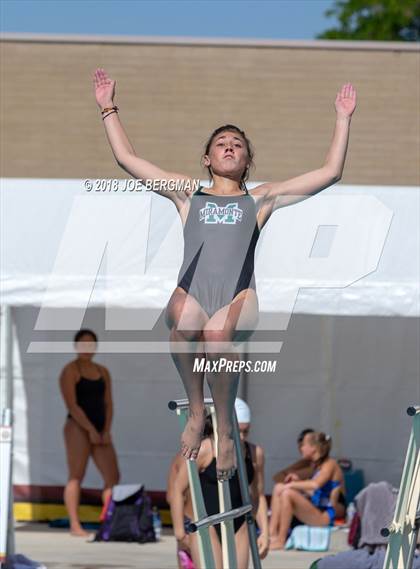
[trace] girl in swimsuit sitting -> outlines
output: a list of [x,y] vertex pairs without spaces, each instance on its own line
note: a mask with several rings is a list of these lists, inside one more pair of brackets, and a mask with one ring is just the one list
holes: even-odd
[[301,447],[302,456],[311,461],[314,466],[314,473],[311,479],[301,481],[296,474],[290,474],[286,477],[285,482],[276,484],[273,492],[271,504],[270,535],[270,549],[282,549],[286,542],[293,515],[304,524],[314,526],[333,526],[336,515],[337,496],[333,500],[333,494],[344,493],[344,478],[343,473],[336,460],[329,456],[331,448],[331,438],[321,432],[307,433]]
[[74,341],[78,356],[64,367],[60,376],[60,384],[62,395],[68,411],[68,415],[64,428],[64,436],[69,472],[69,476],[64,493],[64,499],[70,519],[70,530],[72,535],[83,537],[90,535],[81,527],[78,515],[78,509],[81,485],[86,469],[89,457],[92,457],[104,481],[102,500],[105,505],[114,485],[119,482],[119,473],[116,455],[111,437],[111,426],[113,411],[110,374],[106,367],[92,362],[97,342],[96,333],[87,329],[82,329],[75,336]]
[[[205,373],[212,394],[217,414],[218,442],[217,476],[224,481],[232,476],[236,468],[232,428],[232,413],[240,376],[233,366],[240,358],[235,344],[248,339],[255,329],[258,319],[258,303],[255,286],[254,270],[254,252],[259,233],[275,210],[301,201],[336,183],[342,176],[349,136],[350,121],[356,105],[356,92],[351,84],[345,84],[337,94],[335,101],[336,122],[332,141],[324,162],[319,168],[285,181],[264,183],[248,192],[245,184],[252,162],[253,154],[250,142],[243,131],[234,125],[226,125],[215,130],[206,144],[203,162],[213,183],[207,191],[192,192],[195,183],[190,176],[165,170],[138,156],[128,139],[119,118],[118,109],[114,107],[115,83],[103,69],[97,69],[93,77],[96,101],[101,111],[106,134],[117,163],[133,177],[144,180],[185,181],[185,191],[172,191],[164,184],[153,189],[156,193],[171,200],[179,213],[184,230],[184,260],[176,287],[166,308],[166,322],[170,329],[171,350],[174,362],[181,376],[189,401],[190,416],[181,439],[181,447],[184,458],[196,460],[200,447],[205,419],[203,385]],[[210,365],[209,372],[194,370],[194,361],[204,357]],[[213,365],[220,361],[223,356],[233,367],[220,370]]]

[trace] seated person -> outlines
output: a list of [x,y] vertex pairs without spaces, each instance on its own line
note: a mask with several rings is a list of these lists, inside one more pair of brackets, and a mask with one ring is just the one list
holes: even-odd
[[[338,492],[344,491],[344,474],[336,461],[329,456],[331,449],[331,437],[321,432],[308,433],[301,445],[301,451],[303,458],[310,461],[314,469],[311,479],[303,480],[298,479],[297,475],[292,473],[286,476],[284,483],[277,483],[274,488],[272,498],[272,513],[270,523],[270,549],[280,549],[284,548],[290,526],[294,516],[304,524],[314,526],[333,526],[337,513]],[[335,493],[335,505],[331,500]]]
[[[179,473],[185,466],[185,459],[180,450],[173,458],[168,472],[166,500],[170,507],[172,512],[172,502],[174,494],[175,482]],[[177,541],[177,561],[179,569],[184,569],[185,566],[193,567],[190,537],[188,533],[184,532],[183,538]],[[192,498],[189,487],[185,489],[183,497],[184,505],[183,514],[184,528],[185,530],[192,519]],[[206,439],[213,434],[213,429],[211,415],[209,414],[206,418],[203,434],[203,439]],[[183,554],[187,554],[190,562],[185,565],[182,563]],[[195,553],[195,557],[199,558],[198,549]]]
[[[179,471],[180,470],[185,459],[180,451],[173,458],[169,469],[167,481],[167,486],[166,501],[170,506],[173,494],[174,483]],[[184,569],[184,566],[181,560],[182,553],[187,554],[191,561],[190,566],[194,566],[191,559],[191,553],[188,533],[182,543],[177,541],[177,557],[178,569]],[[208,435],[206,431],[209,425],[211,426],[211,418],[209,415],[206,419],[206,423],[203,435],[205,439]],[[187,489],[185,497],[185,503],[188,503],[192,500]],[[184,519],[189,521],[184,514]]]
[[[307,442],[307,438],[310,434],[315,432],[313,428],[308,428],[301,431],[298,437],[297,442],[298,448],[302,458],[284,469],[276,473],[273,477],[274,483],[282,483],[294,480],[303,480],[310,479],[314,473],[315,467],[313,463],[308,459],[304,458],[301,450],[302,446]],[[336,518],[340,519],[346,517],[346,509],[347,505],[345,495],[345,486],[343,481],[343,486],[333,490],[331,494],[331,502],[336,511]],[[303,524],[295,517],[292,518],[291,528]],[[273,496],[276,492],[276,484],[273,491]]]

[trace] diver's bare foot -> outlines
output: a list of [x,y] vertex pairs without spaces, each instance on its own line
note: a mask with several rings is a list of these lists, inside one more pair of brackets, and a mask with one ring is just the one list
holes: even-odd
[[218,437],[218,454],[216,463],[217,477],[219,480],[226,481],[234,475],[237,467],[236,462],[236,457],[234,441],[232,437],[228,435],[222,435]]
[[75,526],[70,529],[70,532],[71,536],[76,537],[90,537],[91,534],[90,533],[86,531],[80,526],[79,527]]
[[205,408],[196,412],[190,411],[189,417],[181,438],[181,454],[187,459],[194,460],[197,458],[201,444],[206,416],[206,411]]

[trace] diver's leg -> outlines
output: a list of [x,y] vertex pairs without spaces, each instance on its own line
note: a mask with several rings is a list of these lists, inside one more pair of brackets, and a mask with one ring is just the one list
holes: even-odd
[[255,327],[258,319],[258,301],[254,290],[246,289],[233,300],[231,304],[220,309],[213,315],[204,327],[203,334],[207,359],[211,362],[211,367],[220,365],[220,368],[207,373],[207,378],[214,402],[217,420],[218,442],[217,473],[220,479],[227,479],[234,474],[236,467],[236,460],[233,437],[232,415],[240,377],[239,367],[240,355],[233,345],[239,334],[243,342],[248,330],[248,337]]
[[208,316],[194,298],[178,286],[169,302],[166,312],[166,324],[171,328],[170,337],[171,355],[181,377],[189,403],[189,418],[181,438],[181,452],[186,459],[193,459],[197,457],[201,442],[205,419],[204,394],[203,389],[204,371],[194,371],[194,361],[205,357],[202,340],[202,330],[208,320]]

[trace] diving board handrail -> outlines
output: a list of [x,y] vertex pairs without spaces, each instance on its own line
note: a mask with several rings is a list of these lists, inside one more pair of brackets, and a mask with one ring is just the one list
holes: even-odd
[[[240,438],[236,412],[233,412],[233,431],[237,462],[238,474],[243,506],[233,509],[231,505],[229,481],[218,481],[218,488],[220,513],[208,516],[205,508],[201,485],[196,461],[186,460],[195,520],[189,524],[188,532],[198,532],[198,546],[200,557],[201,569],[214,569],[215,566],[209,531],[209,527],[217,523],[221,524],[223,563],[224,569],[238,569],[236,556],[235,537],[233,525],[233,520],[238,517],[244,515],[247,523],[249,540],[254,569],[261,569],[261,563],[258,550],[255,524],[252,515],[252,506],[249,491],[249,487],[244,460],[241,450]],[[168,408],[176,411],[182,428],[186,426],[189,403],[187,399],[169,401]],[[217,420],[213,400],[207,397],[204,401],[207,412],[211,415],[217,450]]]
[[407,410],[407,414],[412,417],[412,427],[395,510],[393,520],[387,528],[382,529],[381,534],[389,539],[383,569],[411,569],[414,557],[420,525],[420,406],[410,406]]

